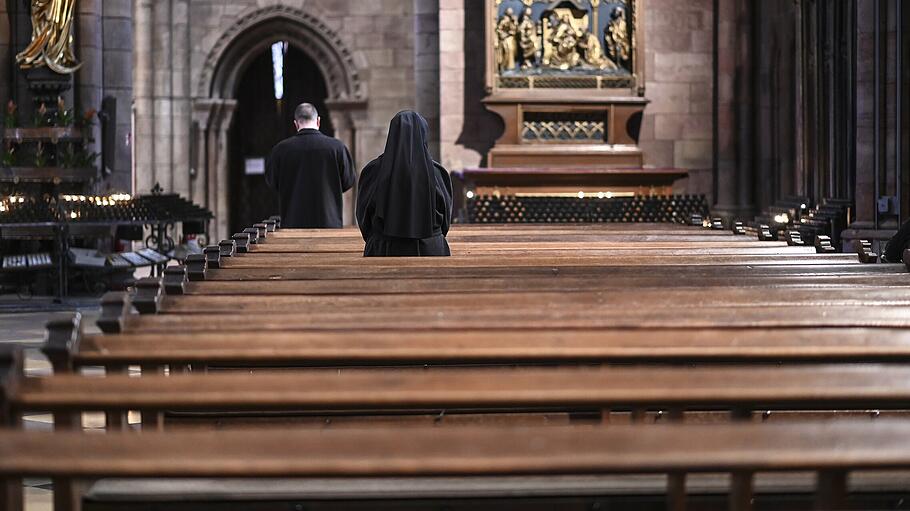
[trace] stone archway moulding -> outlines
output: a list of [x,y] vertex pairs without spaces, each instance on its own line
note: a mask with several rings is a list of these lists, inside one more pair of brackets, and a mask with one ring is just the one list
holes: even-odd
[[275,5],[253,9],[239,15],[236,22],[227,28],[209,51],[196,84],[195,97],[231,97],[237,76],[244,66],[235,61],[225,69],[224,64],[231,60],[247,60],[249,54],[258,51],[259,45],[263,48],[278,37],[285,36],[299,42],[298,47],[310,55],[320,68],[325,78],[330,100],[365,101],[366,90],[353,54],[342,39],[318,17],[300,9],[284,5]]

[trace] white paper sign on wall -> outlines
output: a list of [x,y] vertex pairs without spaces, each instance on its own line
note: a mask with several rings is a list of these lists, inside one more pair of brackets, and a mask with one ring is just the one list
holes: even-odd
[[249,158],[245,160],[245,175],[263,175],[265,172],[265,162],[264,158]]

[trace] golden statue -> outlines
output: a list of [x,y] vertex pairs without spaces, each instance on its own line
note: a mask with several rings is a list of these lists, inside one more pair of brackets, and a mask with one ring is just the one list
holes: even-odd
[[606,57],[596,35],[586,30],[581,38],[578,46],[582,53],[584,62],[593,67],[603,70],[609,69],[615,71],[618,67],[612,60]]
[[507,8],[504,14],[497,24],[496,31],[496,40],[497,50],[496,54],[498,67],[500,71],[505,71],[512,70],[516,67],[517,53],[516,37],[518,32],[518,23],[515,17],[514,12],[511,8]]
[[46,65],[52,70],[61,74],[72,74],[81,67],[74,54],[74,40],[73,31],[74,15],[76,0],[31,0],[32,39],[29,46],[15,57],[21,69],[31,69]]
[[610,58],[616,63],[621,65],[630,61],[630,45],[628,35],[628,30],[625,11],[620,7],[616,7],[611,14],[611,20],[606,29],[604,36],[606,49],[608,49]]
[[564,70],[576,67],[581,59],[577,49],[580,35],[576,30],[571,21],[569,14],[562,14],[556,23],[550,41],[553,46],[548,65]]
[[520,45],[522,52],[522,69],[528,69],[536,67],[539,56],[540,49],[540,38],[538,24],[533,21],[531,8],[526,8],[521,22],[518,27],[520,41]]

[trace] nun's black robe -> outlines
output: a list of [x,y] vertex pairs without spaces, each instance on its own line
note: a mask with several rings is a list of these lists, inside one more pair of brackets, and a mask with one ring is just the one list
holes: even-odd
[[447,170],[432,159],[426,146],[427,130],[426,121],[415,112],[400,112],[392,121],[384,153],[365,167],[361,173],[358,189],[357,218],[365,244],[364,256],[450,256],[450,251],[446,239],[452,213],[452,184]]

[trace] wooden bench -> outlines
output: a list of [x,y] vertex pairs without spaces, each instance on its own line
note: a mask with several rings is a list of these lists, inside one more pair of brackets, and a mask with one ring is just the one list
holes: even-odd
[[91,411],[122,412],[135,409],[149,415],[168,410],[189,411],[294,411],[318,415],[344,412],[371,415],[402,411],[429,413],[460,410],[480,414],[483,410],[504,411],[585,409],[630,411],[640,419],[646,410],[669,410],[671,418],[681,419],[683,411],[729,411],[739,418],[750,417],[754,410],[818,411],[823,410],[905,410],[910,408],[910,366],[891,364],[858,364],[786,366],[640,367],[583,367],[455,369],[422,370],[406,369],[276,372],[149,375],[137,379],[123,374],[89,378],[76,374],[61,374],[44,378],[24,378],[20,358],[15,352],[7,357],[9,365],[0,369],[4,374],[2,407],[14,414],[31,411],[45,411],[57,414]]
[[[910,422],[882,421],[833,423],[705,425],[667,425],[646,427],[585,427],[509,428],[501,427],[357,429],[253,431],[84,434],[0,431],[0,476],[6,477],[6,493],[20,477],[92,478],[97,477],[293,477],[469,476],[667,473],[680,476],[691,473],[726,472],[734,475],[729,504],[731,511],[752,509],[754,473],[770,471],[814,471],[819,473],[817,509],[841,509],[847,498],[847,473],[856,470],[896,470],[910,468]],[[685,487],[684,483],[670,488],[670,505],[675,509],[685,508]],[[14,497],[5,499],[15,506]]]
[[73,336],[61,331],[45,349],[57,371],[65,372],[74,367],[97,366],[112,368],[130,365],[231,365],[313,367],[486,364],[588,364],[631,363],[652,364],[729,363],[746,364],[769,363],[846,363],[873,362],[905,363],[910,361],[910,333],[905,329],[812,327],[777,329],[770,332],[758,329],[722,329],[700,330],[683,329],[577,330],[570,332],[555,330],[526,330],[496,331],[467,329],[456,332],[429,332],[425,331],[381,332],[366,330],[333,331],[225,332],[171,333],[166,336],[149,333]]

